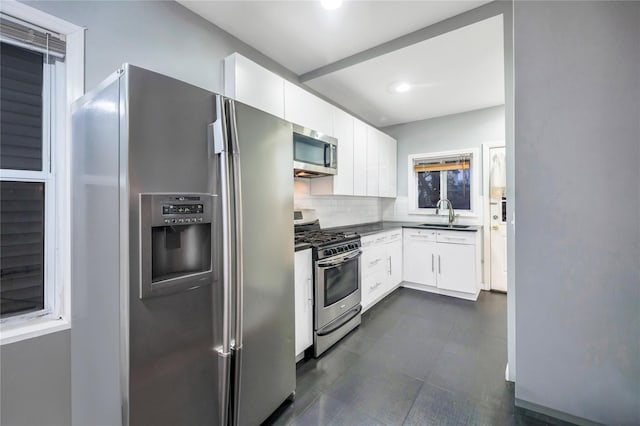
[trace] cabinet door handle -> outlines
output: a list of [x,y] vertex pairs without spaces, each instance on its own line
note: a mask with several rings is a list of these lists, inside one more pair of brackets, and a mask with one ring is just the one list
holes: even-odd
[[466,239],[462,237],[453,237],[445,236],[444,239],[450,241],[466,241]]
[[389,255],[388,259],[389,269],[389,275],[393,274],[392,273],[392,265],[391,258]]
[[441,258],[442,257],[438,256],[438,264],[439,274],[441,274]]
[[434,272],[434,255],[432,252],[432,272]]

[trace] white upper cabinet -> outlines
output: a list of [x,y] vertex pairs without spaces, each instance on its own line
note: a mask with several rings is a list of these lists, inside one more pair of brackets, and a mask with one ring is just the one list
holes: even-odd
[[396,197],[397,191],[397,143],[395,139],[383,133],[380,134],[379,149],[379,197]]
[[225,96],[229,97],[284,119],[285,117],[284,79],[241,55],[235,52],[224,59],[224,86]]
[[382,132],[372,127],[368,126],[367,129],[366,164],[366,176],[367,186],[366,195],[371,196],[380,196],[379,189],[379,156],[380,148],[382,145]]
[[397,167],[397,144],[395,139],[373,127],[367,126],[367,132],[366,155],[367,159],[366,166],[366,195],[384,197],[396,197]]
[[327,194],[334,195],[388,197],[396,197],[397,149],[396,140],[318,97],[237,53],[235,53],[224,59],[224,77],[225,95],[296,124],[335,137],[338,141],[338,174],[332,177],[315,178],[311,179],[310,188],[312,194],[321,195]]
[[336,107],[333,107],[333,136],[338,140],[337,147],[337,175],[328,177],[318,178],[311,179],[310,189],[312,194],[319,195],[331,194],[334,195],[354,195],[354,118],[350,115]]
[[333,127],[333,106],[325,101],[301,88],[285,80],[284,85],[284,118],[288,121],[323,133],[329,135],[334,136]]
[[354,139],[353,143],[354,149],[353,167],[354,185],[353,195],[362,196],[367,196],[367,130],[367,125],[363,122],[357,119],[354,119]]

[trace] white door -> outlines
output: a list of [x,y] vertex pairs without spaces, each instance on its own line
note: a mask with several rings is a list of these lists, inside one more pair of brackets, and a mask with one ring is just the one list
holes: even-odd
[[505,147],[490,148],[490,171],[489,178],[490,200],[490,247],[491,254],[490,271],[491,289],[506,292],[507,288],[507,236],[506,217],[504,217],[503,210],[506,209],[506,182]]

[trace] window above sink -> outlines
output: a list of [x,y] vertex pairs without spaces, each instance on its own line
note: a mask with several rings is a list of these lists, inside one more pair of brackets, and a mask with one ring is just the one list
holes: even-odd
[[[435,215],[438,201],[446,199],[451,202],[456,215],[471,217],[478,217],[481,208],[479,198],[479,166],[480,154],[478,149],[470,148],[460,150],[408,155],[408,162],[409,177],[408,186],[408,209],[410,214]],[[438,212],[446,215],[448,207],[444,202],[444,208]],[[449,227],[447,223],[443,228]]]

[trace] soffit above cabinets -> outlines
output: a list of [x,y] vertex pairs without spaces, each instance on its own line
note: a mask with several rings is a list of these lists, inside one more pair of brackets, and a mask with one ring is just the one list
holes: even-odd
[[[344,1],[341,7],[332,11],[323,10],[319,1],[224,1],[176,0],[183,5],[300,76],[302,83],[374,125],[380,127],[504,104],[504,73],[502,19],[500,15],[426,39],[398,46],[398,50],[378,49],[390,42],[455,19],[458,15],[473,13],[480,9],[496,8],[496,2],[478,1]],[[388,87],[403,80],[417,86],[405,93],[393,93]],[[342,65],[330,70],[337,62]],[[374,51],[370,56],[361,54]]]

